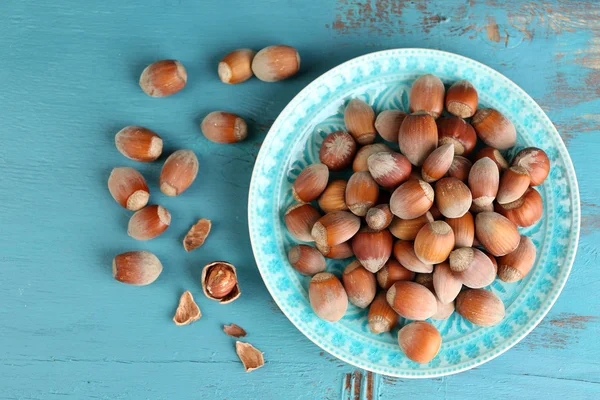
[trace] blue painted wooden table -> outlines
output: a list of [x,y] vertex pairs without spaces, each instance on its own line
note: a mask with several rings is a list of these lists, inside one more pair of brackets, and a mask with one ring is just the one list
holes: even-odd
[[[573,399],[600,398],[600,299],[596,285],[600,284],[600,202],[600,176],[596,166],[600,145],[600,26],[600,5],[591,2],[563,0],[523,2],[437,1],[398,2],[386,0],[207,2],[184,0],[107,1],[102,2],[4,0],[0,5],[0,339],[0,399],[49,399],[64,396],[79,399],[340,399],[449,398],[556,398],[561,394]],[[526,90],[545,110],[565,140],[578,173],[582,201],[583,225],[577,260],[563,293],[544,321],[525,340],[500,357],[480,367],[455,376],[420,381],[400,380],[369,374],[330,357],[298,332],[279,310],[264,287],[255,265],[247,232],[246,201],[253,163],[268,128],[289,100],[315,77],[343,61],[369,52],[396,47],[428,47],[465,55],[495,68]],[[164,137],[166,154],[177,148],[191,148],[200,156],[200,176],[182,197],[166,198],[156,187],[161,163],[141,165],[123,158],[114,147],[114,134],[124,125],[148,126]],[[154,200],[172,210],[173,222],[166,234],[149,242],[136,242],[125,234],[129,213],[116,205],[105,187],[111,168],[121,165],[138,167],[148,180]],[[287,81],[270,85],[255,79],[234,87],[219,82],[215,66],[225,53],[239,47],[261,48],[278,42],[297,46],[302,56],[301,73]],[[111,258],[131,248],[155,251],[166,268],[155,284],[141,289],[117,283],[111,278]],[[155,100],[143,94],[136,82],[144,66],[161,58],[179,58],[189,71],[188,85],[179,95]],[[239,300],[223,307],[203,297],[199,282],[201,266],[218,258],[237,265],[243,293]],[[235,146],[214,145],[202,137],[198,122],[212,110],[228,110],[246,117],[252,131],[247,141]],[[248,341],[265,352],[266,366],[246,375],[234,351],[234,340],[222,333],[222,324],[234,322],[246,328]],[[171,320],[180,294],[187,288],[195,294],[204,316],[190,327],[176,327]],[[189,254],[182,250],[181,239],[194,220],[201,217],[213,220],[213,231],[203,248]]]

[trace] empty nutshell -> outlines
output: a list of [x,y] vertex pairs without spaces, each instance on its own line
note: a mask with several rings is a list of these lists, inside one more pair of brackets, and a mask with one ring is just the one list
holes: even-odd
[[250,344],[238,341],[236,343],[236,352],[238,356],[242,362],[246,372],[250,372],[259,368],[264,365],[264,360],[263,353]]
[[229,325],[224,325],[223,327],[223,331],[229,336],[237,338],[244,337],[247,335],[247,332],[241,327],[235,324],[231,324]]
[[204,243],[210,232],[212,225],[211,221],[207,219],[200,219],[197,223],[192,226],[186,235],[183,241],[183,246],[186,251],[189,252],[202,246]]
[[201,318],[202,314],[198,306],[195,302],[193,296],[190,291],[186,291],[181,295],[177,309],[173,318],[174,323],[179,326],[187,325]]
[[241,292],[239,286],[235,267],[231,264],[223,261],[216,261],[206,265],[203,269],[201,278],[201,282],[204,293],[208,298],[217,301],[221,304],[226,304],[234,301],[240,296]]

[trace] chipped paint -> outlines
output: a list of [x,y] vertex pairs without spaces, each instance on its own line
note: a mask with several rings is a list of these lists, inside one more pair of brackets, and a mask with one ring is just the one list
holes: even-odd
[[[586,115],[577,116],[565,122],[557,121],[555,125],[562,138],[566,145],[569,145],[571,140],[581,133],[596,132],[600,131],[600,114],[584,114]],[[582,226],[585,230],[585,222],[582,222]],[[589,233],[588,231],[583,233]]]
[[534,350],[538,348],[561,349],[565,349],[571,345],[579,343],[577,331],[582,330],[587,328],[589,324],[595,323],[599,320],[597,316],[583,316],[570,313],[562,313],[551,319],[546,319],[525,338],[520,346],[527,346],[530,350]]
[[[585,202],[581,202],[582,210],[583,211],[581,221],[581,231],[582,235],[588,235],[600,231],[600,206],[596,204],[592,203]],[[598,122],[600,126],[600,117]]]
[[365,399],[368,400],[373,400],[375,395],[376,395],[374,387],[374,378],[373,373],[369,371],[366,376],[366,380]]
[[499,31],[498,25],[496,22],[495,18],[491,17],[487,19],[489,21],[487,25],[486,26],[486,32],[488,40],[495,42],[500,42],[501,39]]

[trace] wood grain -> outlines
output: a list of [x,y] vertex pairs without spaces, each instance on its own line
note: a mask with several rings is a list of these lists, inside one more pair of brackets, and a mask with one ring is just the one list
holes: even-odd
[[[229,0],[210,2],[167,0],[84,2],[69,0],[57,2],[7,0],[0,3],[0,100],[2,120],[0,167],[0,399],[45,399],[63,396],[79,399],[163,399],[186,398],[237,399],[389,399],[417,397],[427,399],[505,398],[509,387],[511,398],[555,398],[560,393],[575,399],[600,398],[599,298],[596,287],[600,280],[600,176],[596,167],[600,145],[600,24],[600,5],[594,2],[569,0],[527,1],[450,1],[332,0],[299,3],[291,0],[247,2]],[[341,62],[369,52],[396,47],[436,48],[465,55],[495,68],[521,86],[544,108],[565,139],[577,170],[583,206],[582,233],[577,259],[565,290],[545,320],[520,344],[492,362],[459,375],[429,380],[408,380],[374,376],[329,356],[303,336],[275,306],[256,269],[247,232],[246,201],[252,167],[267,130],[288,101],[311,80]],[[162,236],[148,242],[136,242],[125,234],[130,213],[116,205],[105,187],[111,168],[132,165],[145,175],[151,189],[151,203],[164,205],[172,212],[172,224]],[[222,85],[217,76],[216,65],[223,54],[240,47],[260,48],[280,42],[298,47],[302,58],[301,73],[287,81],[269,85],[254,79],[237,86]],[[164,272],[153,285],[136,289],[113,281],[109,264],[116,253],[136,249],[154,251],[164,264]],[[188,85],[177,95],[155,100],[142,93],[137,82],[143,67],[164,57],[180,59],[188,71]],[[169,198],[160,193],[156,182],[166,155],[179,148],[192,148],[200,158],[199,179],[181,197]],[[122,157],[114,147],[114,134],[125,125],[144,125],[164,137],[165,153],[158,163],[140,164]],[[222,306],[203,297],[199,280],[202,265],[223,258],[237,266],[243,294],[237,302]],[[202,137],[198,123],[213,110],[236,112],[249,121],[249,139],[235,146],[214,145]],[[247,375],[235,354],[235,340],[222,333],[222,324],[234,322],[248,330],[247,340],[265,353],[266,366]],[[191,290],[203,313],[202,319],[187,327],[177,327],[170,321],[181,291]],[[201,249],[187,255],[180,243],[190,225],[200,217],[213,220],[212,236]]]

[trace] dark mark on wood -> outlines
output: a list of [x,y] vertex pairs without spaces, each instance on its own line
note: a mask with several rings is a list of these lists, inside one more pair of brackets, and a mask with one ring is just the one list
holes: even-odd
[[373,400],[374,398],[374,390],[373,373],[369,371],[366,376],[366,391],[365,396],[366,400]]
[[347,373],[345,374],[344,383],[344,389],[346,393],[349,393],[351,385],[351,381],[352,377],[351,373]]
[[353,390],[354,400],[360,400],[361,394],[362,374],[359,370],[355,370],[353,374],[354,383]]
[[552,349],[565,349],[570,345],[578,343],[578,339],[576,331],[585,329],[590,323],[594,323],[598,320],[598,316],[581,316],[571,313],[562,313],[552,319],[545,320],[528,335],[523,341],[523,345],[528,347],[532,350],[540,347]]

